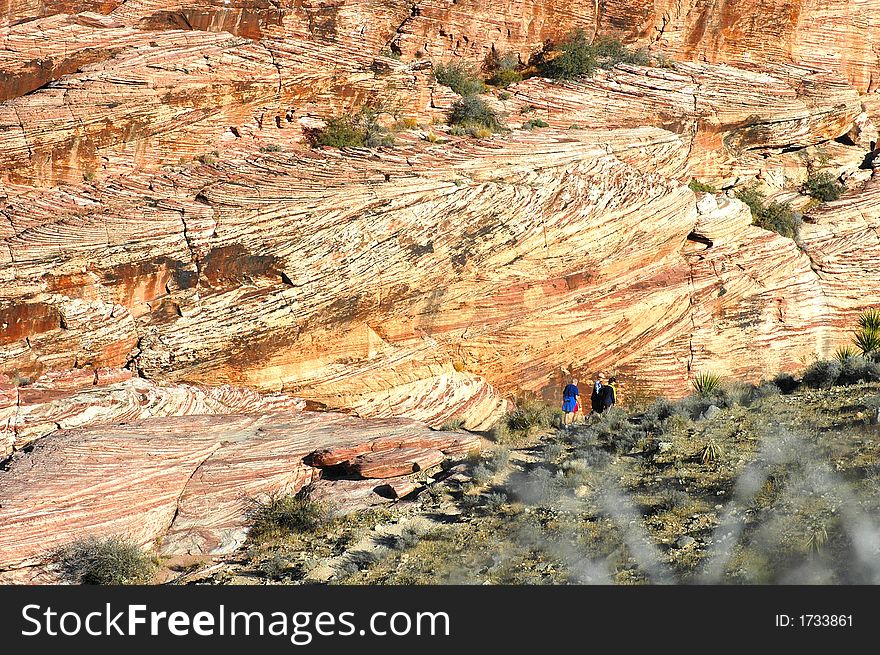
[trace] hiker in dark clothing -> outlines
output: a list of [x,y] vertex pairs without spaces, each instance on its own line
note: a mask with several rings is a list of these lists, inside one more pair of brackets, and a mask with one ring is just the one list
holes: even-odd
[[603,408],[600,401],[601,397],[601,391],[603,387],[603,381],[605,377],[603,373],[598,373],[595,381],[592,386],[591,399],[591,406],[592,412],[596,414],[601,413]]
[[566,427],[573,423],[575,412],[577,411],[579,403],[579,391],[577,386],[578,380],[573,378],[570,383],[563,389],[563,399],[562,410],[564,414],[563,424]]
[[616,378],[611,377],[606,384],[603,385],[600,394],[600,399],[601,413],[609,409],[616,403],[617,399],[616,389],[615,386]]

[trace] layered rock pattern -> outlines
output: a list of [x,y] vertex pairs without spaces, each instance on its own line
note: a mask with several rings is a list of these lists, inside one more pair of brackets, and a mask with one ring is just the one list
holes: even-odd
[[[348,477],[323,479],[315,496],[342,508],[380,502],[395,496],[381,489],[390,484],[401,493],[417,484],[410,480],[362,480],[358,478],[392,478],[435,466],[448,457],[459,458],[480,446],[478,439],[458,433],[432,432],[425,425],[402,419],[366,419],[323,412],[302,411],[298,400],[284,397],[254,397],[250,391],[231,389],[204,390],[186,386],[163,388],[136,380],[44,402],[30,413],[57,418],[62,425],[88,424],[78,428],[59,428],[12,457],[0,472],[0,580],[7,582],[50,581],[54,578],[45,566],[53,550],[75,538],[90,535],[126,535],[141,545],[159,543],[159,552],[168,555],[214,555],[232,552],[243,543],[247,533],[249,501],[278,493],[295,493],[321,478],[323,470],[310,464],[312,452],[328,446],[372,455],[360,476],[357,463]],[[152,402],[132,411],[128,402],[112,402],[123,393],[151,396]],[[87,408],[88,394],[103,394],[110,407],[97,402]],[[182,415],[159,417],[172,411]]]
[[[140,378],[133,378],[121,382],[99,385],[90,372],[81,370],[84,375],[78,380],[55,380],[18,387],[0,383],[0,460],[40,438],[59,430],[85,426],[95,428],[155,417],[248,414],[285,410],[297,413],[307,406],[304,400],[280,394],[262,395],[252,390],[233,386],[201,387],[187,385],[161,386]],[[120,371],[130,376],[131,371]]]
[[[709,370],[754,381],[846,343],[857,312],[880,301],[877,153],[878,0],[810,2],[561,2],[464,0],[303,2],[139,0],[73,3],[0,0],[0,375],[0,459],[17,450],[0,479],[0,550],[4,580],[32,579],[50,550],[75,534],[127,534],[170,553],[227,553],[243,541],[245,497],[312,486],[315,496],[354,506],[413,493],[413,473],[477,447],[477,439],[427,430],[458,418],[470,429],[485,430],[510,406],[506,398],[528,391],[556,401],[564,377],[604,369],[621,373],[623,388],[683,396],[695,371]],[[522,61],[576,28],[617,36],[680,60],[670,69],[622,65],[573,84],[532,78],[488,99],[513,131],[484,139],[454,136],[441,124],[457,96],[432,78],[431,62],[460,57],[477,64],[490,52],[517,52]],[[840,199],[808,212],[800,244],[753,226],[746,206],[724,195],[694,194],[686,185],[693,176],[726,186],[757,177],[781,199],[810,207],[793,189],[819,168],[844,177],[851,189]],[[329,118],[369,104],[379,106],[383,123],[400,130],[394,148],[336,150],[303,144]],[[305,411],[318,407],[351,411],[351,416]],[[525,130],[534,117],[550,127]]]

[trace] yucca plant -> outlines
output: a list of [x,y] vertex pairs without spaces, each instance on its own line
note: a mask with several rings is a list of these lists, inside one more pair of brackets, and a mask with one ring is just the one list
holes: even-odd
[[721,376],[710,372],[701,372],[696,375],[692,381],[692,385],[698,395],[702,397],[708,397],[713,395],[720,390],[722,382]]
[[812,523],[808,529],[808,533],[804,541],[804,546],[806,551],[817,553],[822,550],[828,540],[828,535],[827,530],[823,524],[819,523]]
[[880,329],[876,329],[868,327],[863,327],[856,332],[853,338],[854,343],[865,357],[875,357],[880,354]]
[[863,330],[880,331],[880,309],[870,308],[861,313],[858,319],[858,325]]
[[713,440],[709,440],[702,451],[701,460],[703,464],[707,464],[718,461],[723,453],[721,447]]
[[859,351],[851,345],[845,345],[838,348],[835,353],[835,359],[842,364],[843,364],[848,360],[853,358],[859,355]]

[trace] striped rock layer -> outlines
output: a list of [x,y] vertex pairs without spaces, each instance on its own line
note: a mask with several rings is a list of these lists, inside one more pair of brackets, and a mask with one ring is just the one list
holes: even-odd
[[[316,496],[346,507],[413,492],[413,473],[475,448],[477,439],[427,430],[460,418],[468,429],[487,430],[509,406],[508,398],[527,392],[555,400],[566,376],[618,372],[622,390],[684,395],[694,374],[707,370],[754,381],[845,344],[859,310],[880,303],[880,179],[872,174],[880,115],[880,1],[735,1],[338,0],[327,4],[292,0],[0,0],[0,460],[12,455],[0,472],[0,578],[5,581],[44,580],[50,551],[77,536],[126,534],[167,554],[228,553],[246,538],[246,498],[313,487]],[[443,123],[457,95],[434,80],[433,63],[456,58],[478,65],[490,53],[516,53],[523,63],[576,28],[620,38],[677,61],[668,67],[621,66],[566,84],[532,78],[486,98],[510,130],[484,139],[454,136]],[[747,207],[725,194],[696,194],[687,187],[693,176],[725,187],[757,177],[781,199],[810,208],[794,190],[816,169],[848,180],[844,197],[808,211],[799,244],[752,225]],[[393,148],[335,150],[309,147],[308,141],[327,119],[369,104],[379,107],[381,123],[399,131]]]
[[[248,512],[253,502],[315,486],[315,498],[340,511],[382,502],[417,489],[421,485],[405,475],[432,468],[448,458],[459,459],[480,448],[479,438],[463,433],[431,431],[425,425],[404,419],[363,419],[353,416],[304,410],[302,400],[278,394],[266,396],[235,387],[158,386],[138,379],[72,390],[53,387],[24,391],[13,415],[15,434],[22,429],[30,441],[0,468],[0,582],[50,582],[56,579],[51,564],[54,550],[79,537],[121,535],[168,556],[204,556],[229,554],[245,542],[249,525]],[[358,453],[345,475],[325,475],[314,459],[330,445],[339,452]],[[0,409],[9,424],[9,406]]]

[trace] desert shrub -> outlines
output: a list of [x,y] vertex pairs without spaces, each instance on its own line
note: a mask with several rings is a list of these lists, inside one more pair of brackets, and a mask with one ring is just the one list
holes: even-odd
[[558,46],[559,53],[551,59],[546,59],[540,63],[539,70],[542,75],[554,79],[572,79],[582,76],[591,76],[595,71],[598,65],[595,49],[590,42],[583,30],[578,30],[568,36],[566,40]]
[[99,538],[95,537],[86,537],[75,541],[56,551],[55,558],[62,578],[71,583],[86,585],[120,585],[145,584],[151,581],[155,571],[155,562],[143,549],[125,539],[116,537]]
[[802,193],[818,200],[825,202],[835,200],[839,198],[845,190],[845,186],[837,182],[837,178],[827,171],[810,174],[801,189]]
[[691,190],[695,192],[718,193],[718,189],[711,185],[703,183],[693,178],[688,185]]
[[559,486],[556,482],[565,480],[562,475],[557,479],[551,471],[543,467],[538,467],[524,473],[518,473],[511,475],[506,485],[511,494],[526,504],[539,505],[551,502],[559,497]]
[[587,466],[591,468],[601,468],[605,466],[611,461],[612,457],[609,453],[597,446],[586,446],[577,449],[574,453],[576,459],[582,462]]
[[294,532],[311,532],[328,519],[328,511],[320,504],[309,500],[303,493],[271,496],[267,501],[253,500],[247,514],[251,526],[248,535],[252,539],[258,540],[265,537],[269,537]]
[[619,64],[629,64],[643,66],[648,66],[652,63],[647,50],[643,48],[632,50],[626,47],[617,39],[605,36],[599,36],[593,44],[600,67],[608,69],[612,68]]
[[838,379],[842,371],[842,367],[839,362],[832,360],[819,360],[809,365],[805,370],[802,379],[803,383],[811,388],[818,389],[826,389],[831,387]]
[[752,397],[753,401],[775,396],[781,394],[781,388],[773,382],[764,382],[753,388]]
[[506,468],[510,458],[510,451],[506,448],[498,448],[493,451],[481,461],[481,464],[494,474],[497,473]]
[[597,68],[610,69],[621,63],[646,66],[651,65],[651,58],[646,49],[630,50],[618,40],[611,37],[601,36],[591,43],[583,30],[577,30],[569,35],[564,41],[557,46],[558,53],[552,58],[545,57],[539,64],[539,71],[543,76],[555,79],[573,79],[583,76],[591,76]]
[[440,428],[441,431],[454,431],[461,430],[465,423],[464,419],[458,417],[447,420],[443,423]]
[[789,204],[774,202],[767,205],[765,195],[758,190],[756,184],[736,191],[735,197],[745,203],[750,209],[753,219],[753,224],[764,229],[776,232],[782,236],[796,240],[799,238],[799,232],[802,219],[799,214],[795,213]]
[[278,553],[273,553],[270,557],[260,562],[258,568],[268,578],[274,580],[280,580],[288,573],[295,568],[287,558]]
[[681,507],[687,506],[691,501],[690,495],[680,490],[670,488],[666,488],[660,492],[657,502],[658,508],[664,510],[672,510]]
[[555,462],[560,459],[565,452],[565,447],[559,443],[551,443],[546,445],[543,450],[543,459],[548,462]]
[[501,130],[501,124],[497,115],[484,100],[475,96],[468,96],[460,99],[454,104],[449,116],[449,121],[451,125],[467,129],[477,129],[481,128],[490,132]]
[[373,148],[383,146],[390,146],[394,144],[394,137],[387,129],[378,123],[379,111],[369,107],[363,107],[358,112],[333,118],[327,121],[326,127],[318,132],[314,139],[315,145],[339,148],[350,147],[362,147]]
[[487,81],[490,85],[503,88],[515,83],[522,81],[523,77],[519,70],[520,65],[517,53],[508,53],[502,56],[493,49],[486,58],[484,65],[485,69],[491,74]]
[[494,476],[495,472],[485,465],[481,463],[472,469],[471,475],[474,481],[479,485],[485,485],[489,483]]
[[627,412],[616,407],[612,407],[601,414],[599,419],[593,427],[598,442],[613,452],[625,452],[633,448],[638,440],[645,435],[644,429],[630,422]]
[[483,509],[489,513],[497,513],[508,501],[508,495],[502,491],[494,491],[487,494],[483,502]]
[[474,124],[469,125],[457,125],[452,127],[449,132],[452,136],[471,136],[477,138],[489,138],[492,134],[492,130],[482,126]]
[[31,377],[21,375],[17,370],[9,377],[10,383],[13,387],[21,387],[28,386],[33,381]]
[[719,375],[709,372],[701,372],[696,374],[691,383],[696,393],[700,396],[705,398],[716,395],[717,392],[721,390],[722,383],[722,379]]
[[676,67],[676,62],[672,59],[665,55],[661,53],[655,53],[652,58],[652,63],[655,67],[668,69],[672,69]]
[[545,121],[541,119],[537,118],[532,118],[523,124],[523,129],[531,130],[535,128],[544,128],[549,127],[549,124]]
[[506,439],[522,437],[540,431],[548,431],[553,428],[557,429],[562,427],[562,415],[561,410],[536,400],[523,401],[512,411],[505,414],[493,430],[492,434],[496,441],[502,441]]
[[838,360],[841,367],[840,373],[835,384],[847,385],[854,384],[861,382],[875,382],[880,381],[880,363],[868,359],[857,355]]
[[259,148],[260,152],[280,152],[282,149],[280,145],[274,144],[270,144]]
[[773,378],[772,382],[779,390],[784,395],[790,394],[797,390],[801,383],[792,375],[788,373],[780,373]]
[[401,551],[414,547],[420,542],[425,532],[414,525],[406,525],[401,530],[400,535],[391,535],[380,541],[381,544],[392,549]]
[[483,93],[487,90],[485,83],[469,65],[462,62],[449,62],[449,63],[437,65],[434,69],[434,74],[437,81],[449,87],[456,93],[464,97],[472,96]]

